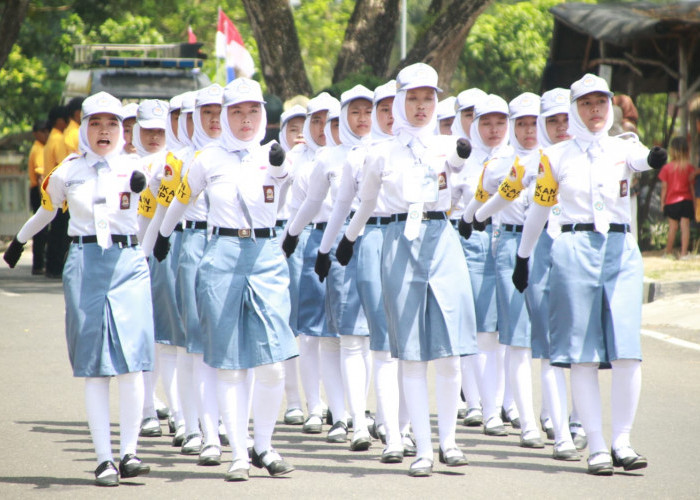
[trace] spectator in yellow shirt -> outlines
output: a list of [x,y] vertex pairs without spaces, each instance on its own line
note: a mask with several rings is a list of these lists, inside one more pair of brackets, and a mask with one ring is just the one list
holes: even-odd
[[[30,188],[29,195],[31,207],[34,213],[40,208],[41,202],[40,185],[43,179],[44,173],[44,146],[47,141],[49,134],[48,122],[44,121],[38,121],[34,124],[32,132],[35,140],[29,152],[28,165],[28,171]],[[32,274],[37,275],[44,274],[45,251],[47,235],[47,230],[44,228],[33,237],[33,257]]]
[[66,105],[69,118],[69,122],[66,128],[63,132],[64,136],[67,153],[79,153],[79,130],[81,118],[81,113],[83,98],[79,97],[75,97]]

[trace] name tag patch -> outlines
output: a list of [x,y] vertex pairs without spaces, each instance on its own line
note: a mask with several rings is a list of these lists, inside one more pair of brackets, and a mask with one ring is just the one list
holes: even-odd
[[625,179],[620,181],[620,197],[624,197],[628,196],[629,191],[628,182],[628,181],[629,180]]
[[121,192],[119,195],[120,205],[120,209],[122,210],[126,210],[130,208],[130,201],[131,193],[129,192]]
[[266,185],[268,186],[263,186],[264,198],[265,203],[273,203],[275,199],[275,187],[272,185]]

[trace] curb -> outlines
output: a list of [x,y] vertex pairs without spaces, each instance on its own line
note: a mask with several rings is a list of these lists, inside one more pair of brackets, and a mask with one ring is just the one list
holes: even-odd
[[644,304],[672,296],[684,294],[700,293],[700,281],[678,281],[668,282],[644,281],[643,288],[643,302]]

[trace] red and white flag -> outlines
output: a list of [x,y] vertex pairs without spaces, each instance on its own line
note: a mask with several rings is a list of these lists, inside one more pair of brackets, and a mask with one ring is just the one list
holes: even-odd
[[233,23],[227,15],[219,8],[218,15],[218,24],[216,36],[216,57],[224,59],[227,70],[227,81],[230,81],[236,77],[251,77],[255,71],[255,65],[252,57],[245,47],[241,36]]
[[197,43],[197,38],[195,34],[192,29],[191,25],[189,26],[188,27],[187,33],[188,35],[188,43],[193,44],[193,43]]

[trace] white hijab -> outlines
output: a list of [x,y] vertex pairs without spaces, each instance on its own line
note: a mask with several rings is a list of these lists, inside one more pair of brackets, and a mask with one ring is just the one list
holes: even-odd
[[[115,114],[118,120],[119,126],[119,132],[116,146],[110,153],[103,157],[94,152],[90,147],[87,135],[88,122],[91,115],[85,116],[81,119],[81,124],[79,128],[79,151],[84,152],[87,160],[90,165],[92,165],[103,159],[109,161],[121,155],[125,142],[123,135],[122,121],[121,116]],[[100,113],[98,111],[92,114]]]
[[432,115],[428,123],[424,126],[420,127],[416,127],[410,124],[406,116],[406,100],[407,90],[398,90],[393,103],[392,111],[394,119],[394,123],[392,129],[394,136],[403,136],[412,139],[417,138],[425,145],[430,136],[434,136],[437,120],[437,91],[435,91],[434,96],[435,107]]
[[349,104],[355,100],[354,99],[347,102],[342,106],[340,114],[339,135],[342,144],[352,147],[363,143],[367,143],[371,141],[371,132],[362,137],[355,134],[351,129],[349,125],[347,116],[348,112]]
[[[192,139],[195,149],[200,150],[210,143],[218,140],[218,138],[214,138],[208,135],[202,126],[201,117],[201,110],[202,106],[196,106],[193,114],[194,130]],[[222,128],[222,136],[223,134],[223,122],[221,117],[220,121]],[[222,116],[224,112],[224,108],[222,106]]]
[[613,116],[612,100],[608,97],[608,111],[605,126],[598,132],[591,132],[584,124],[578,112],[577,101],[571,102],[569,113],[569,134],[576,138],[588,142],[595,143],[599,142],[602,138],[607,137],[609,131],[613,124],[614,117]]
[[246,150],[257,145],[264,139],[267,125],[267,118],[264,106],[260,102],[261,119],[256,132],[253,138],[247,141],[236,138],[231,130],[228,119],[228,106],[223,106],[220,120],[222,129],[222,133],[220,137],[219,142],[223,148],[230,152]]

